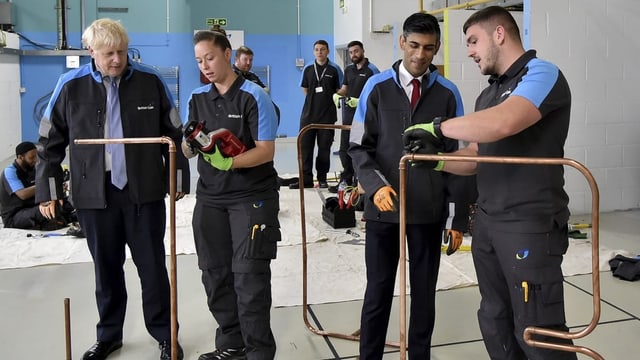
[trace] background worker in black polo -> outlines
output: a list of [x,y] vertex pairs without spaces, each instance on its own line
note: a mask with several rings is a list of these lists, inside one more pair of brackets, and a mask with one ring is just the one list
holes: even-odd
[[[344,80],[341,88],[333,97],[336,107],[340,109],[344,98],[343,116],[342,121],[343,125],[351,125],[361,92],[366,82],[371,76],[380,72],[378,68],[365,57],[365,53],[362,42],[355,40],[349,43],[347,47],[352,64],[348,65],[345,69],[344,74]],[[342,130],[340,136],[340,140],[339,155],[343,169],[340,176],[339,183],[343,181],[350,186],[355,184],[354,177],[354,170],[351,157],[347,153],[349,143],[350,131]],[[337,192],[337,186],[329,188],[331,192]]]
[[[302,90],[305,95],[305,100],[300,119],[300,129],[312,123],[321,124],[335,124],[337,120],[337,112],[332,100],[333,94],[339,90],[342,83],[343,73],[339,66],[328,59],[329,51],[328,43],[324,40],[317,40],[314,44],[314,53],[315,61],[304,69],[302,74],[301,85]],[[316,141],[318,146],[316,161],[317,180],[320,188],[327,188],[327,174],[330,168],[331,147],[334,137],[335,130],[313,129],[306,132],[301,139],[303,176],[301,180],[306,188],[313,187],[313,161],[314,149]],[[292,183],[289,188],[298,188],[300,183]]]
[[245,46],[241,46],[236,49],[235,56],[234,64],[232,65],[233,69],[236,74],[240,75],[246,79],[255,83],[265,90],[267,92],[269,92],[269,88],[262,82],[258,75],[251,71],[253,62],[254,55],[253,51],[249,48]]

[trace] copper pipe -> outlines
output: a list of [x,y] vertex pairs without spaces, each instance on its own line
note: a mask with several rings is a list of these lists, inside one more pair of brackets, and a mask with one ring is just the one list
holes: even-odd
[[[534,334],[565,339],[576,339],[584,337],[592,332],[596,327],[600,317],[599,247],[599,191],[596,181],[588,169],[583,165],[575,160],[563,158],[540,158],[508,157],[476,156],[412,154],[414,155],[404,155],[400,160],[399,168],[400,172],[400,239],[400,264],[405,264],[406,260],[405,254],[406,218],[406,162],[412,160],[433,160],[479,162],[510,164],[551,165],[565,165],[573,167],[582,173],[588,181],[592,194],[592,269],[593,303],[593,312],[592,319],[589,325],[579,332],[571,332],[554,330],[530,326],[525,329],[523,336],[526,343],[531,346],[571,352],[578,352],[599,360],[604,358],[593,350],[585,347],[565,344],[560,344],[533,340]],[[406,359],[406,342],[404,334],[406,330],[406,289],[405,266],[400,266],[400,360]]]
[[70,298],[64,298],[64,316],[65,336],[65,340],[66,360],[72,360],[71,337],[70,313]]
[[178,332],[177,309],[177,277],[176,254],[176,222],[175,215],[176,181],[176,165],[175,161],[176,155],[176,147],[174,142],[170,137],[164,136],[162,137],[134,138],[110,139],[77,139],[73,142],[78,145],[101,144],[116,144],[120,143],[125,144],[168,144],[169,148],[170,192],[170,276],[170,301],[171,323],[171,360],[177,360],[178,345],[177,338]]
[[[310,322],[308,318],[308,282],[307,263],[308,259],[307,255],[306,222],[303,172],[302,167],[302,156],[301,141],[303,134],[312,129],[339,130],[350,130],[352,126],[348,125],[320,124],[309,124],[301,129],[298,134],[297,143],[298,160],[300,204],[301,216],[301,222],[302,264],[303,268],[302,275],[302,284],[303,302],[302,306],[304,323],[309,330],[315,334],[325,336],[354,341],[359,341],[360,330],[358,329],[350,334],[346,334],[316,329]],[[398,342],[387,342],[387,346],[398,346]]]
[[297,139],[297,145],[299,181],[299,187],[301,219],[301,233],[302,255],[302,292],[303,302],[302,306],[303,314],[303,320],[307,328],[316,335],[326,336],[355,341],[359,341],[359,329],[351,334],[345,334],[316,329],[310,322],[308,318],[308,303],[307,258],[306,223],[304,188],[304,182],[302,164],[302,154],[301,141],[303,134],[312,129],[316,129],[333,130],[337,129],[342,130],[350,130],[351,126],[347,125],[321,124],[310,124],[300,129]]
[[[477,5],[487,4],[488,3],[495,2],[495,0],[473,0],[475,1],[470,1],[465,3],[461,3],[456,5],[448,6],[444,8],[436,9],[427,11],[428,14],[435,15],[440,13],[444,13],[445,10],[466,9],[469,9]],[[420,12],[424,12],[423,8]]]

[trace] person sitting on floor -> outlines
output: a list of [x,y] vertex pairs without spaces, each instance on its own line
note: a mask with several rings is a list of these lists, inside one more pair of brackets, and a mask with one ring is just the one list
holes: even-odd
[[17,145],[15,150],[16,160],[0,174],[0,204],[2,208],[0,213],[5,228],[14,228],[34,230],[55,230],[66,227],[68,223],[74,221],[73,216],[74,208],[65,200],[61,206],[60,216],[50,220],[42,216],[35,201],[35,168],[37,156],[36,144],[27,141]]

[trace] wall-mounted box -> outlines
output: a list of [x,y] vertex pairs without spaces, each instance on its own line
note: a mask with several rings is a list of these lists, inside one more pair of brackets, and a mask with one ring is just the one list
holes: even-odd
[[0,29],[4,31],[13,29],[15,16],[14,15],[14,8],[12,2],[0,2]]

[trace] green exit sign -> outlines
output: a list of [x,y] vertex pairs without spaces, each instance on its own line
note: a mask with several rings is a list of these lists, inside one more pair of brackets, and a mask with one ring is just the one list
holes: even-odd
[[207,26],[212,26],[216,25],[223,26],[227,26],[227,18],[207,18],[206,21]]

